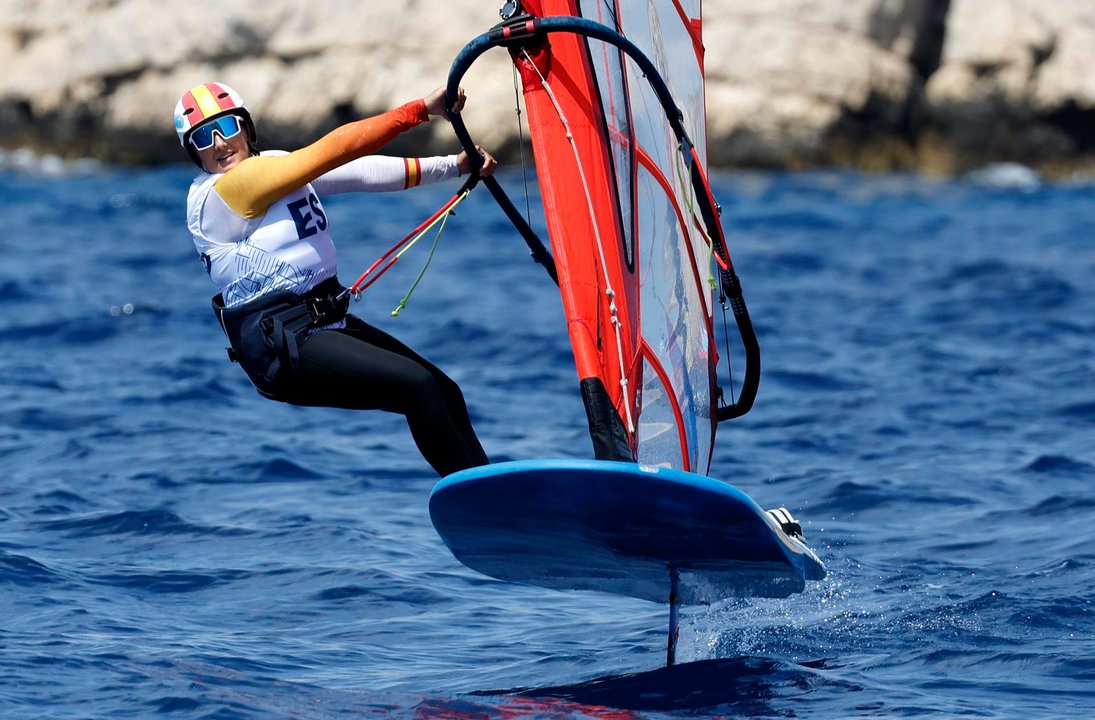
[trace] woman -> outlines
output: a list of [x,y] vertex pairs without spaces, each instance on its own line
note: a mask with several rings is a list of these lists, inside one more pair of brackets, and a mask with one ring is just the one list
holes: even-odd
[[[360,191],[390,191],[441,181],[471,170],[467,155],[424,158],[397,158],[371,155],[400,133],[444,113],[444,88],[383,114],[343,125],[314,143],[294,152],[257,152],[255,125],[241,97],[225,84],[209,82],[185,92],[175,108],[174,120],[179,142],[202,171],[194,180],[188,193],[187,222],[203,264],[220,292],[213,305],[231,344],[230,357],[239,362],[261,395],[296,405],[383,410],[405,415],[414,439],[424,457],[441,476],[489,462],[475,434],[459,387],[445,374],[395,338],[347,313],[348,295],[336,278],[336,254],[320,195]],[[496,161],[484,152],[481,175],[492,174]],[[462,89],[455,110],[463,109]]]

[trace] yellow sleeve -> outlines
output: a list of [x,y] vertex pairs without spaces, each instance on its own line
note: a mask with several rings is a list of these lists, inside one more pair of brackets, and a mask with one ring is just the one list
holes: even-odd
[[403,132],[429,120],[424,102],[420,99],[379,115],[343,125],[312,144],[284,156],[254,156],[244,160],[226,173],[215,183],[214,188],[229,207],[240,216],[250,219],[263,215],[273,202],[335,168],[365,155],[375,152]]

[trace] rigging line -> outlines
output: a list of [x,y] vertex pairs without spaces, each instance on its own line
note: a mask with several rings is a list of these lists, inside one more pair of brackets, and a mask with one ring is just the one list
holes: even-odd
[[525,143],[523,135],[523,127],[519,88],[518,89],[519,78],[516,64],[511,64],[513,76],[513,85],[515,93],[515,109],[519,139],[519,147],[520,159],[524,188],[526,211],[526,222],[531,226],[531,216],[527,172],[527,163],[525,155]]
[[708,233],[702,226],[702,219],[697,215],[695,205],[695,191],[684,181],[684,176],[689,170],[683,156],[683,146],[677,143],[676,162],[675,167],[679,194],[686,199],[686,204],[692,224],[692,228],[685,228],[686,235],[685,242],[691,242],[693,228],[698,231],[707,246],[708,261],[707,265],[708,283],[713,291],[716,287],[716,279],[712,268],[715,255],[713,241]]
[[[716,243],[714,235],[707,226],[707,222],[702,213],[698,212],[696,206],[697,195],[695,185],[685,181],[685,176],[692,177],[692,163],[698,162],[698,155],[689,156],[683,144],[677,143],[677,168],[679,190],[688,200],[687,206],[695,228],[707,244],[710,257],[721,270],[730,270],[728,262],[716,250]],[[712,289],[716,289],[716,282],[713,276],[713,270],[709,267],[709,279]]]
[[565,114],[548,82],[532,59],[527,50],[523,50],[524,55],[537,74],[545,91],[560,119],[573,152],[587,204],[589,215],[595,238],[605,285],[605,294],[608,299],[611,320],[615,333],[620,374],[620,385],[623,392],[623,403],[628,432],[634,434],[635,427],[628,390],[627,370],[625,366],[621,324],[615,299],[615,293],[609,276],[604,247],[588,183],[577,145]]
[[[599,4],[604,7],[600,8],[599,9],[610,17],[612,21],[611,27],[617,32],[622,32],[617,14],[617,9],[614,3],[609,0],[602,0]],[[600,18],[604,16],[599,13]],[[604,24],[608,25],[602,21],[604,20],[599,20]]]
[[730,391],[730,405],[736,404],[734,381],[733,365],[731,361],[731,355],[729,326],[727,318],[727,306],[724,300],[720,305],[722,310],[723,330],[724,343],[726,352],[726,360],[728,376],[728,383]]

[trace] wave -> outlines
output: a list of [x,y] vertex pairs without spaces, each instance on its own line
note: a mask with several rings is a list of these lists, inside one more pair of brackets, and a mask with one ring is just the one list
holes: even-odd
[[174,513],[164,510],[155,509],[139,511],[125,511],[113,513],[97,513],[40,523],[41,530],[65,533],[72,537],[93,537],[111,535],[130,535],[145,536],[168,535],[224,535],[233,536],[247,534],[251,531],[235,527],[223,527],[203,526],[187,522]]
[[[165,482],[171,486],[183,486],[196,483],[216,485],[238,483],[243,484],[293,482],[323,480],[332,476],[329,472],[316,470],[288,459],[277,457],[269,460],[241,463],[226,467],[216,467],[209,475],[161,478],[161,483]],[[255,454],[260,454],[265,450],[259,447]]]
[[1092,475],[1095,471],[1095,465],[1066,456],[1054,455],[1041,455],[1021,468],[1022,471],[1037,474],[1070,476],[1077,475]]
[[1072,496],[1054,495],[1043,500],[1025,511],[1031,516],[1068,515],[1088,516],[1095,507],[1095,498]]
[[839,377],[835,374],[804,371],[778,370],[773,370],[768,373],[768,378],[793,389],[824,392],[834,392],[864,389],[868,386],[863,383]]
[[0,281],[0,301],[7,303],[12,303],[33,300],[36,296],[29,287],[30,283],[20,281],[13,279],[4,279]]
[[364,581],[326,588],[314,594],[313,599],[319,602],[328,602],[361,601],[365,599],[372,603],[387,608],[383,614],[394,614],[399,612],[398,608],[423,608],[433,605],[449,604],[453,601],[447,594],[407,583],[405,579],[380,571],[353,573]]
[[29,586],[54,583],[62,580],[61,575],[44,564],[27,556],[0,550],[0,585],[7,583],[23,586]]
[[243,571],[223,569],[216,572],[204,572],[177,570],[150,572],[135,571],[110,573],[90,576],[88,579],[90,583],[126,589],[146,591],[159,594],[191,593],[205,590],[249,577],[250,573]]
[[[986,259],[977,261],[958,263],[938,280],[940,288],[953,294],[935,305],[937,310],[961,318],[988,315],[990,309],[1000,307],[1041,311],[1063,307],[1079,296],[1074,286],[1054,272],[1042,268],[1024,266],[997,259]],[[974,310],[953,307],[954,300],[967,300]]]
[[825,498],[813,504],[814,511],[819,513],[829,511],[844,513],[851,513],[860,512],[890,505],[904,500],[904,498],[896,496],[891,487],[878,484],[869,484],[844,481],[831,490]]
[[1060,407],[1056,410],[1056,414],[1071,419],[1079,420],[1088,423],[1095,423],[1095,401],[1080,401],[1082,402],[1070,403]]
[[[111,414],[70,410],[59,408],[27,407],[16,407],[0,414],[0,425],[33,431],[44,431],[75,432],[91,427],[95,427],[106,424],[114,418]],[[74,438],[71,442],[77,442]]]
[[122,322],[133,316],[145,321],[160,324],[171,314],[169,309],[152,305],[137,305],[126,303],[120,306],[111,306],[105,309],[67,317],[54,317],[28,322],[6,322],[0,326],[0,344],[7,342],[23,344],[30,340],[54,339],[64,345],[79,346],[100,343],[117,338],[125,331]]
[[264,462],[243,464],[237,467],[241,475],[257,482],[277,482],[287,480],[314,480],[326,478],[326,474],[309,468],[287,459],[280,458]]

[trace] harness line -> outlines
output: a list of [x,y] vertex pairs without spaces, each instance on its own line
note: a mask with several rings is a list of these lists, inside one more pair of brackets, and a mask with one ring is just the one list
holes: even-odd
[[391,316],[396,317],[405,306],[410,296],[421,280],[432,259],[441,235],[449,217],[455,213],[455,208],[467,197],[478,178],[473,175],[455,195],[428,218],[385,252],[365,270],[352,286],[346,289],[341,295],[353,295],[356,300],[360,300],[362,293],[382,276],[386,271],[435,226],[440,224],[426,263],[408,292]]

